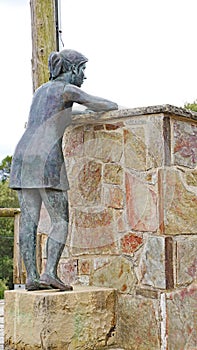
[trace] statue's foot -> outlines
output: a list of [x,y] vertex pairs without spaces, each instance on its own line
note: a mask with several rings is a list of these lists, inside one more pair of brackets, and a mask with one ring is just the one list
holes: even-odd
[[26,290],[30,291],[39,290],[39,281],[36,279],[27,279],[25,287],[26,287]]
[[43,289],[53,289],[49,286],[47,287],[46,285],[45,288],[43,288],[40,284],[40,283],[38,279],[27,279],[25,287],[26,287],[26,290],[30,291],[34,291]]
[[44,288],[48,287],[61,290],[62,291],[72,291],[73,289],[73,287],[69,285],[65,285],[59,278],[56,278],[51,276],[46,273],[43,273],[40,278],[40,287]]

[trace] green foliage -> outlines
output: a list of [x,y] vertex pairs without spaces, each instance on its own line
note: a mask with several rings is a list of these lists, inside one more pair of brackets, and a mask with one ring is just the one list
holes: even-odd
[[183,106],[187,109],[193,110],[191,111],[197,112],[197,100],[192,103],[188,103]]
[[[3,292],[5,288],[12,289],[13,285],[13,255],[14,233],[14,219],[12,218],[0,217],[0,298],[3,297]],[[17,195],[16,191],[11,190],[9,187],[9,178],[11,162],[12,157],[8,156],[1,162],[0,171],[0,208],[18,208],[19,206]]]
[[3,299],[4,297],[4,291],[8,289],[7,285],[5,284],[7,284],[7,280],[4,280],[0,279],[0,299]]
[[11,166],[12,156],[6,156],[2,161],[0,165],[0,179],[2,182],[6,182],[4,181],[8,180],[10,173]]
[[16,191],[13,190],[9,188],[9,181],[7,180],[3,182],[0,182],[0,208],[18,208],[19,206],[18,199]]

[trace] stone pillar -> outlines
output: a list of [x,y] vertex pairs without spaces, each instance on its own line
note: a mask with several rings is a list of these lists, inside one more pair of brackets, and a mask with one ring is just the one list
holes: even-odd
[[[59,265],[59,274],[64,281],[76,285],[116,288],[117,292],[116,315],[113,326],[113,343],[126,350],[168,350],[197,349],[197,336],[196,303],[197,289],[196,285],[197,269],[197,215],[197,114],[187,110],[167,105],[136,109],[121,110],[105,113],[73,116],[73,125],[66,130],[64,138],[63,147],[70,185],[69,197],[70,209],[70,223],[68,240]],[[45,264],[46,258],[45,246],[46,235],[42,234],[42,268]],[[101,346],[94,349],[102,349]]]
[[197,348],[197,325],[194,312],[194,304],[196,295],[197,245],[197,115],[191,111],[167,105],[135,109],[121,110],[103,114],[95,120],[93,115],[75,116],[75,125],[66,131],[64,139],[64,151],[70,184],[70,234],[67,246],[67,255],[62,258],[59,269],[62,277],[73,282],[78,281],[83,284],[116,288],[119,292],[116,331],[118,344],[127,349],[163,349],[177,350]]

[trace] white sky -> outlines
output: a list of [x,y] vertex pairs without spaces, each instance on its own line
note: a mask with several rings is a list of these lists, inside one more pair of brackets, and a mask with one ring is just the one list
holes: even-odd
[[[197,0],[74,0],[62,0],[61,20],[63,33],[64,48],[76,49],[86,55],[89,59],[87,66],[87,79],[82,88],[89,93],[110,99],[122,106],[130,108],[161,104],[170,104],[178,106],[183,106],[185,102],[193,102],[197,97],[197,51],[196,47],[197,33]],[[0,161],[7,155],[13,155],[15,146],[24,130],[24,125],[27,119],[32,96],[31,69],[31,29],[29,0],[0,0],[0,31],[1,53],[0,57],[1,77],[0,93],[1,98],[0,151]]]

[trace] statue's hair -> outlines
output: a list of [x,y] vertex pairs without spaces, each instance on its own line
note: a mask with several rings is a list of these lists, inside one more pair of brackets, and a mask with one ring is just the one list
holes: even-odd
[[66,73],[64,72],[70,71],[73,66],[78,66],[88,61],[88,60],[85,56],[78,52],[74,50],[63,50],[60,52],[53,52],[49,55],[48,64],[50,75],[50,79],[54,79],[60,75],[62,73]]

